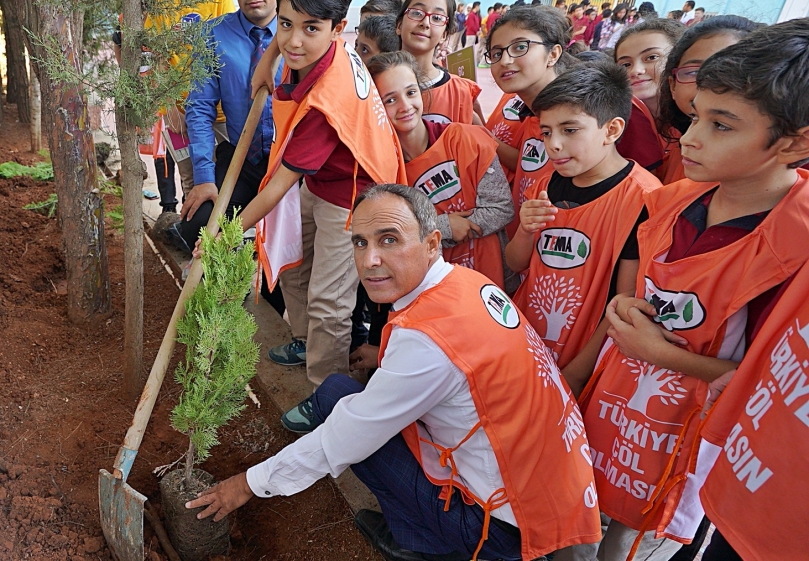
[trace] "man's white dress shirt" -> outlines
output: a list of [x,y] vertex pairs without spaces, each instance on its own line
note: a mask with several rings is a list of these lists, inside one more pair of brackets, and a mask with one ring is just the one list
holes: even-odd
[[[251,489],[258,497],[287,496],[302,491],[327,474],[337,477],[351,465],[363,461],[411,423],[421,420],[434,442],[448,448],[457,445],[479,421],[465,374],[455,366],[437,344],[421,331],[394,326],[383,359],[364,391],[346,397],[339,401],[325,423],[263,462],[248,469],[246,478]],[[459,475],[458,480],[485,502],[494,491],[503,487],[503,481],[489,440],[482,427],[453,454]],[[415,300],[423,291],[436,285],[454,268],[439,257],[418,287],[394,303],[394,310],[402,310]],[[491,512],[493,516],[517,526],[510,504]],[[472,331],[477,326],[458,326]],[[422,448],[422,454],[429,454],[434,451]],[[463,302],[454,302],[455,306],[464,306]]]

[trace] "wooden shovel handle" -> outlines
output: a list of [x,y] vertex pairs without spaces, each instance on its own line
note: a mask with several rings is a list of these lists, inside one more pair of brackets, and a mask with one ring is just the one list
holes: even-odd
[[[200,260],[193,260],[191,269],[175,306],[174,311],[136,409],[132,424],[128,430],[121,448],[115,461],[113,474],[117,478],[126,480],[134,457],[140,445],[175,347],[177,322],[184,315],[186,303],[196,288],[202,276],[202,266]],[[212,212],[207,225],[207,229],[214,237],[219,231],[218,219],[224,212],[229,202],[269,94],[267,87],[262,87],[257,93],[253,102]]]

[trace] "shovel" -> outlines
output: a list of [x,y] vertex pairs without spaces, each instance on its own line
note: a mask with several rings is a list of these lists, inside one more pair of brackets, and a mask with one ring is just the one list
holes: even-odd
[[[175,346],[177,321],[184,315],[186,303],[197,286],[203,274],[201,260],[194,260],[189,275],[185,282],[136,409],[133,420],[115,460],[112,473],[100,468],[99,481],[99,505],[102,530],[113,556],[119,561],[144,561],[143,530],[144,504],[147,498],[126,482],[141,443]],[[216,235],[219,228],[217,220],[224,212],[228,204],[268,96],[268,89],[264,87],[257,92],[206,228],[212,235]]]

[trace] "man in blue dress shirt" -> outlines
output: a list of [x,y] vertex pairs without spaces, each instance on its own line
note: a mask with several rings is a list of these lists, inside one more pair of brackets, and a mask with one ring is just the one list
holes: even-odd
[[[239,10],[211,23],[209,40],[214,46],[220,65],[218,75],[193,85],[187,100],[186,117],[195,185],[182,204],[180,231],[189,248],[193,248],[201,228],[206,225],[235,150],[235,143],[239,138],[251,106],[251,79],[256,63],[276,32],[276,0],[238,0]],[[259,185],[267,170],[268,157],[273,135],[272,104],[269,98],[227,208],[227,215],[231,217],[236,206],[244,209],[257,193]],[[225,141],[216,146],[213,127],[217,116],[217,106],[219,102],[225,116],[229,142]],[[280,82],[281,67],[275,81]]]

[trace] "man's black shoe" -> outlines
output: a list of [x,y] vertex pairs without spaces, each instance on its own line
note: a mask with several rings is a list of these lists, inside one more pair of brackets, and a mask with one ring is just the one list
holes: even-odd
[[442,555],[431,554],[427,555],[401,548],[394,540],[392,533],[385,520],[382,513],[362,508],[355,517],[355,524],[370,543],[388,561],[468,561],[469,556],[458,553]]

